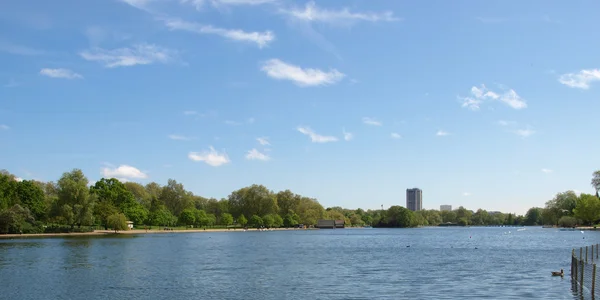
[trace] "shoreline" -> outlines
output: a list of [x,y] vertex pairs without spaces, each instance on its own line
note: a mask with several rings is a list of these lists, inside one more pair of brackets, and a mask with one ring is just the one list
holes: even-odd
[[[67,237],[90,236],[99,236],[122,235],[136,235],[155,234],[178,233],[198,233],[207,232],[205,233],[214,232],[244,232],[243,229],[230,230],[230,229],[219,228],[217,229],[197,229],[175,230],[151,230],[137,229],[124,231],[120,231],[116,233],[112,230],[96,230],[92,232],[57,233],[20,234],[1,234],[0,239],[19,239],[47,237]],[[312,230],[316,229],[278,228],[273,228],[268,231],[291,231]],[[246,231],[260,231],[257,229],[249,229]]]

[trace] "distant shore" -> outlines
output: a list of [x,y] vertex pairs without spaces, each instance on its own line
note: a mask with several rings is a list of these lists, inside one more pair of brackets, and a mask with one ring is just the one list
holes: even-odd
[[[92,232],[57,233],[22,234],[4,234],[0,235],[0,239],[15,239],[35,237],[59,237],[82,236],[92,236],[115,235],[123,235],[121,234],[130,235],[157,234],[168,233],[189,233],[212,232],[243,232],[244,230],[240,228],[232,229],[223,229],[225,228],[213,229],[208,228],[206,229],[196,229],[174,230],[156,230],[158,229],[150,230],[138,229],[116,232],[112,230],[96,230]],[[314,230],[314,228],[307,229],[291,228],[272,228],[268,231],[291,231],[310,230]],[[249,228],[247,231],[260,231],[257,229]]]

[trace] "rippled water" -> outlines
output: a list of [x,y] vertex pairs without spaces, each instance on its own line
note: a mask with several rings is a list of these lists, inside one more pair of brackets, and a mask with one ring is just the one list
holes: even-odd
[[[0,240],[0,299],[284,299],[527,299],[582,299],[573,293],[569,274],[571,248],[600,243],[600,234],[596,232],[560,231],[553,229],[529,228],[522,232],[513,228],[422,228],[418,229],[356,229],[303,231],[169,233],[132,236]],[[565,278],[550,277],[550,272],[562,268],[566,271]]]

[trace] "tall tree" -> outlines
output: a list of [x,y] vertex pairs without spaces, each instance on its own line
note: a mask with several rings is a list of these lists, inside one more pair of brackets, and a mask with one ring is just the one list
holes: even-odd
[[581,194],[577,202],[577,205],[574,210],[574,216],[579,219],[585,222],[586,225],[589,225],[596,221],[600,219],[600,199],[599,199],[593,195],[585,194]]
[[593,176],[591,181],[591,185],[595,188],[596,192],[596,197],[598,197],[598,193],[600,190],[600,170],[598,170],[593,173]]
[[74,169],[70,172],[65,172],[59,180],[58,183],[58,200],[56,204],[58,209],[56,210],[65,223],[70,225],[72,229],[75,225],[91,225],[93,222],[93,209],[95,198],[90,196],[88,185],[88,180],[80,169]]
[[524,225],[532,226],[537,225],[541,225],[542,223],[542,209],[537,207],[535,207],[529,209],[526,214],[525,217]]
[[184,209],[193,207],[192,197],[193,195],[185,190],[183,185],[179,183],[173,179],[169,179],[167,185],[162,188],[159,198],[164,205],[170,210],[173,215],[177,216],[181,214]]
[[46,205],[44,192],[40,186],[33,181],[23,180],[25,181],[18,182],[16,186],[17,187],[16,192],[17,197],[22,205],[28,208],[35,218],[37,220],[41,220],[45,219],[47,212],[47,205]]

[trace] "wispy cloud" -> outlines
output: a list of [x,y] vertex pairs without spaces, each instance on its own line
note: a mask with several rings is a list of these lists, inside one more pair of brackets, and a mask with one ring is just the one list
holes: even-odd
[[540,170],[543,171],[541,172],[548,174],[548,173],[552,173],[553,171],[553,170],[545,168],[544,168]]
[[208,151],[198,152],[191,152],[187,155],[189,159],[195,161],[201,161],[211,166],[216,167],[226,164],[230,163],[230,160],[226,153],[221,153],[217,151],[211,146],[210,146]]
[[297,130],[301,133],[310,137],[311,141],[314,143],[321,143],[334,142],[338,141],[338,138],[333,136],[324,136],[317,134],[311,129],[308,127],[298,127]]
[[195,139],[192,137],[185,136],[183,135],[172,134],[168,136],[169,139],[176,140],[185,141],[189,141]]
[[383,125],[382,122],[379,121],[375,119],[367,117],[363,117],[362,120],[363,123],[367,125],[376,126],[381,126]]
[[469,192],[465,192],[464,191],[463,196],[467,197],[473,195]]
[[513,121],[500,120],[496,123],[498,123],[498,125],[503,126],[509,126],[514,125],[517,123]]
[[334,84],[342,80],[346,76],[334,68],[327,72],[317,69],[308,68],[304,69],[296,65],[289,64],[278,59],[271,59],[263,63],[261,70],[265,72],[270,77],[279,80],[289,80],[302,87],[326,85]]
[[4,124],[0,124],[0,130],[9,130],[10,128],[9,126]]
[[527,107],[526,101],[521,97],[512,89],[510,89],[501,94],[499,94],[490,90],[484,85],[482,83],[481,87],[473,86],[470,92],[471,96],[464,97],[458,96],[458,99],[462,101],[462,106],[471,110],[475,111],[479,110],[482,103],[489,100],[496,100],[502,102],[511,107],[515,109],[523,109]]
[[45,68],[40,70],[39,74],[45,76],[53,78],[72,79],[83,79],[83,76],[68,69],[61,69],[63,68],[53,69]]
[[103,63],[105,67],[111,68],[120,67],[126,67],[138,65],[147,65],[157,63],[161,63],[166,64],[174,61],[177,54],[176,51],[164,48],[156,45],[143,43],[134,45],[131,47],[108,50],[96,47],[89,50],[82,51],[80,54],[81,57],[89,61],[94,61]]
[[394,132],[395,133],[392,133],[390,134],[391,138],[396,139],[400,139],[403,137],[399,134]]
[[243,124],[240,122],[235,121],[231,120],[227,120],[223,122],[227,125],[234,126],[238,126]]
[[266,145],[271,145],[270,142],[269,142],[267,137],[260,137],[256,139],[260,144],[261,145],[265,146]]
[[44,51],[25,46],[21,45],[14,44],[7,41],[3,40],[0,39],[0,52],[3,52],[11,54],[16,55],[30,56],[41,55],[45,53]]
[[251,160],[257,160],[266,161],[270,160],[270,157],[267,155],[258,151],[257,149],[253,149],[249,151],[248,151],[246,155],[246,159]]
[[600,81],[600,69],[585,69],[575,73],[568,73],[564,74],[559,77],[559,82],[572,88],[589,89],[591,83],[596,81]]
[[172,30],[180,30],[202,34],[212,34],[220,36],[230,40],[242,42],[248,42],[256,44],[259,48],[263,48],[276,39],[275,36],[271,31],[255,32],[247,32],[237,29],[226,29],[215,27],[211,25],[206,25],[174,19],[169,20],[164,20],[165,25]]
[[514,133],[524,138],[526,138],[536,133],[534,130],[530,129],[519,129],[515,131],[514,132]]
[[436,134],[436,136],[447,136],[450,134],[447,132],[442,130],[438,130]]
[[200,114],[196,111],[191,111],[192,110],[188,111],[184,111],[183,114],[186,115],[198,115]]
[[246,5],[253,6],[265,4],[274,3],[278,0],[181,0],[181,3],[194,5],[197,10],[200,10],[206,3],[210,3],[216,7],[227,5],[236,6]]
[[353,12],[346,8],[339,10],[330,10],[317,7],[314,1],[310,1],[302,8],[280,9],[280,12],[289,16],[294,19],[309,22],[319,22],[333,24],[351,24],[359,21],[374,22],[386,22],[399,21],[400,19],[394,16],[393,11],[387,11],[379,13],[369,12]]
[[132,166],[128,165],[121,165],[116,168],[106,167],[101,169],[101,173],[103,177],[109,178],[113,178],[140,179],[144,179],[148,177],[147,174]]
[[353,139],[354,137],[352,133],[344,131],[346,130],[344,129],[343,128],[343,133],[344,139],[345,141],[349,141]]

